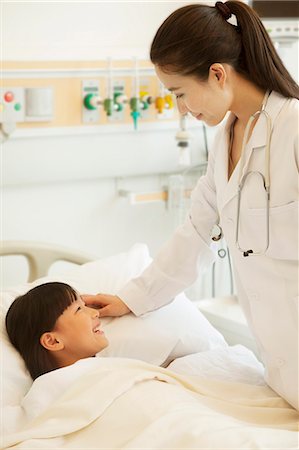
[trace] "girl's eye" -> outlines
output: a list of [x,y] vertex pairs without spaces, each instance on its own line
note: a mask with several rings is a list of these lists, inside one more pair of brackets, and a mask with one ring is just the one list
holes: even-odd
[[177,96],[176,94],[176,99],[178,99],[182,98],[184,94],[178,94]]
[[77,312],[83,309],[82,308],[81,306],[80,306],[79,305],[76,311]]

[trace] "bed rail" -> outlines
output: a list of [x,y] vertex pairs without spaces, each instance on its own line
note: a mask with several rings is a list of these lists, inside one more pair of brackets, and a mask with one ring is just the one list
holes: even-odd
[[25,257],[28,263],[29,269],[28,282],[32,282],[36,279],[47,275],[52,264],[58,261],[64,261],[74,263],[80,265],[93,260],[97,258],[96,257],[80,251],[73,250],[69,248],[59,245],[33,241],[10,240],[12,241],[0,241],[0,256],[20,255]]

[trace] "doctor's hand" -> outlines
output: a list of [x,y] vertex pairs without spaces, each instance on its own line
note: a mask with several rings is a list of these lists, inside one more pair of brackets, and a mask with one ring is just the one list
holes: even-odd
[[99,308],[98,313],[99,311],[99,317],[114,316],[121,316],[127,314],[131,311],[123,301],[118,297],[113,295],[105,294],[97,294],[95,295],[81,295],[82,299],[88,307],[92,307]]

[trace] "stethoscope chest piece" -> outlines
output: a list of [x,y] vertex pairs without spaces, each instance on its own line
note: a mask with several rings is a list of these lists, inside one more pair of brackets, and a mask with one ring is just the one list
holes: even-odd
[[211,234],[211,239],[216,242],[220,240],[223,236],[222,228],[221,228],[219,224],[215,224],[212,229]]

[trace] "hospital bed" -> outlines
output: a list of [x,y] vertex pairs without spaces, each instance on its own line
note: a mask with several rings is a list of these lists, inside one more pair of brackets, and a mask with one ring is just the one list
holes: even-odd
[[[241,345],[229,346],[221,334],[210,323],[196,305],[181,294],[168,305],[138,318],[131,314],[118,318],[102,318],[102,325],[110,345],[94,358],[79,361],[75,364],[43,375],[33,383],[25,368],[22,360],[9,342],[3,325],[6,312],[13,299],[32,287],[47,281],[64,281],[83,293],[107,292],[114,294],[130,279],[138,276],[151,261],[146,244],[136,244],[126,252],[100,259],[65,247],[44,243],[15,241],[1,243],[0,255],[22,255],[26,257],[30,268],[28,282],[1,291],[1,311],[2,421],[1,426],[2,448],[54,448],[185,449],[297,448],[298,438],[297,429],[298,415],[292,408],[266,385],[263,378],[263,366],[249,349]],[[56,261],[65,261],[77,264],[53,275],[47,271]]]

